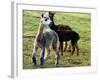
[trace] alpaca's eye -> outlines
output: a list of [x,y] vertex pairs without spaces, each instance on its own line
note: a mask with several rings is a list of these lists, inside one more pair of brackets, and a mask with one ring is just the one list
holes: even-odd
[[47,19],[49,18],[45,18],[45,21],[49,20]]
[[46,17],[45,21],[49,20],[47,19]]
[[45,22],[46,21],[50,18],[46,17],[48,18],[45,18]]

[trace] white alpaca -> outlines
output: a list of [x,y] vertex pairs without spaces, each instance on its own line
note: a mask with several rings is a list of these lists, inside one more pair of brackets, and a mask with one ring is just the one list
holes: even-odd
[[[59,54],[59,38],[56,32],[50,29],[44,29],[46,25],[50,24],[50,22],[51,22],[49,18],[45,17],[47,18],[43,17],[43,13],[42,15],[39,26],[38,32],[35,39],[34,43],[33,56],[32,58],[34,65],[37,65],[36,58],[37,51],[38,47],[41,48],[40,59],[40,65],[43,66],[44,62],[44,61],[47,57],[50,52],[50,49],[51,45],[54,50],[56,55],[55,54],[56,62],[55,60],[55,65],[59,64],[60,55]],[[47,51],[47,53],[45,53],[45,48]]]

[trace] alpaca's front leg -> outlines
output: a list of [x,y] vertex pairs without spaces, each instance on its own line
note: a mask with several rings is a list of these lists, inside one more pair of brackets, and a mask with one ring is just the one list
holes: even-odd
[[34,47],[33,50],[33,55],[32,60],[35,66],[37,65],[36,59],[36,55],[38,47]]
[[45,48],[43,48],[42,50],[41,48],[40,59],[40,65],[43,66],[44,62],[44,58],[45,52]]

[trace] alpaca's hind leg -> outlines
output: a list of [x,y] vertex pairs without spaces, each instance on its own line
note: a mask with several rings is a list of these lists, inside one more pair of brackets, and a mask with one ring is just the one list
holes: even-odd
[[45,52],[45,48],[43,48],[41,49],[40,58],[40,65],[43,66],[44,62],[44,58]]
[[67,47],[67,42],[65,42],[64,53],[66,51]]
[[68,41],[68,45],[67,48],[68,46],[67,51],[70,52],[71,52],[71,41]]
[[74,54],[75,50],[75,45],[72,45],[72,56]]
[[33,52],[32,60],[35,66],[36,66],[37,62],[36,64],[36,55],[38,47],[34,47]]
[[75,48],[75,44],[76,44],[74,40],[71,41],[72,49],[72,56],[74,54]]
[[60,47],[62,57],[63,55],[63,42],[60,42]]
[[79,47],[77,42],[76,45],[75,44],[77,51],[77,57],[79,54]]
[[55,59],[55,65],[57,66],[59,63],[60,57],[59,50],[59,46],[56,46],[59,44],[53,44],[53,48],[56,53],[55,56],[56,61]]
[[48,56],[50,53],[50,47],[47,47],[45,52],[44,59],[45,60],[47,60]]

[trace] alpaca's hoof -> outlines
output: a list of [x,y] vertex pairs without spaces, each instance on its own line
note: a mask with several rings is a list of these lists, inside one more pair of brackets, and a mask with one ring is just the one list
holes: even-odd
[[63,55],[63,53],[59,53],[61,54],[62,57]]
[[40,68],[44,68],[44,66],[42,65],[40,65]]
[[65,52],[66,52],[66,49],[62,50]]
[[35,67],[37,65],[36,60],[36,58],[34,57],[32,57],[32,62],[34,65]]
[[58,67],[59,66],[58,62],[56,65],[55,63],[55,67]]
[[79,56],[79,54],[76,55]]
[[73,54],[72,52],[71,56],[75,55]]
[[71,52],[71,50],[67,50],[67,52]]

